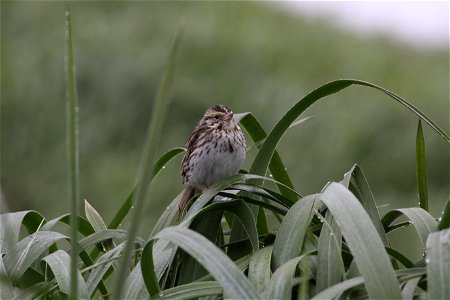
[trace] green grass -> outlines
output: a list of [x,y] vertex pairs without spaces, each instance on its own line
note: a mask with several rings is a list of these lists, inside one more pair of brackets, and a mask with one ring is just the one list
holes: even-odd
[[[184,219],[177,223],[178,195],[163,211],[150,236],[141,238],[138,234],[146,199],[157,196],[152,192],[152,185],[157,184],[156,174],[184,151],[180,148],[170,149],[158,158],[157,153],[172,83],[179,40],[179,34],[175,39],[153,108],[135,188],[130,185],[130,194],[119,208],[113,221],[108,227],[101,214],[85,200],[85,216],[79,214],[77,208],[79,198],[78,187],[76,90],[70,19],[67,15],[67,54],[66,59],[68,107],[68,166],[70,213],[50,220],[34,210],[0,214],[0,298],[131,298],[196,298],[206,296],[225,298],[316,299],[345,297],[378,299],[423,297],[446,299],[450,297],[449,273],[450,207],[448,201],[439,219],[428,212],[427,177],[425,158],[425,144],[421,119],[448,143],[448,134],[412,104],[394,93],[376,85],[358,80],[337,80],[322,85],[297,102],[266,134],[257,119],[250,113],[239,115],[241,125],[248,133],[258,150],[249,170],[221,181],[203,192],[192,204]],[[292,181],[276,149],[295,120],[312,104],[352,86],[357,85],[380,91],[412,112],[419,120],[416,140],[417,158],[417,186],[420,196],[420,206],[394,209],[381,216],[367,179],[359,165],[353,165],[340,182],[331,182],[315,193],[301,196],[293,187]],[[415,261],[392,247],[393,239],[391,233],[405,230],[408,226],[414,228],[421,246],[414,250],[420,253],[426,249],[422,258]],[[55,228],[57,223],[69,224],[70,238]],[[129,230],[116,228],[128,218],[131,224]],[[218,195],[228,197],[229,201],[215,201]],[[20,233],[22,227],[26,227],[26,233]],[[269,170],[272,177],[264,177]]]

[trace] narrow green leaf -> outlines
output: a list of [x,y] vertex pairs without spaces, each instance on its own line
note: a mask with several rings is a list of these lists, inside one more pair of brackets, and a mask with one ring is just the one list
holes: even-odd
[[426,157],[425,144],[423,132],[421,122],[421,120],[419,119],[417,131],[416,144],[416,174],[417,184],[419,199],[419,204],[422,209],[428,211],[428,187],[427,170]]
[[408,258],[398,251],[394,249],[387,247],[385,247],[386,250],[388,254],[399,262],[407,268],[412,268],[414,265]]
[[383,224],[381,223],[378,209],[370,188],[363,172],[361,168],[356,164],[355,164],[351,170],[351,177],[350,182],[349,189],[360,201],[369,216],[385,246],[389,247],[390,245],[388,238],[384,230]]
[[92,226],[95,231],[98,232],[107,229],[106,225],[103,220],[99,213],[95,210],[95,208],[91,206],[87,200],[85,198],[85,214],[87,219]]
[[75,67],[73,48],[73,36],[70,10],[68,8],[65,13],[66,30],[65,31],[65,86],[67,109],[67,172],[69,205],[71,214],[71,223],[70,238],[72,251],[71,254],[71,281],[70,296],[75,299],[78,298],[77,276],[78,252],[78,238],[77,233],[78,223],[78,206],[80,193],[79,178],[79,145],[78,102],[76,82]]
[[202,297],[221,295],[223,292],[223,290],[219,283],[215,281],[204,281],[202,282],[197,282],[179,286],[162,291],[155,299],[169,299],[173,300],[178,299],[198,299]]
[[[85,198],[85,213],[86,217],[96,232],[99,232],[107,229],[106,225],[103,220],[99,213],[96,211],[94,207],[90,205],[88,201]],[[105,240],[99,247],[95,248],[91,254],[91,258],[95,259],[101,251],[105,252],[110,250],[114,248],[115,246],[113,241],[111,240]]]
[[304,197],[293,205],[284,218],[280,226],[275,239],[273,250],[272,269],[275,270],[288,261],[297,256],[301,253],[307,229],[314,215],[314,209],[316,209],[319,204],[317,200],[317,195],[309,195]]
[[313,252],[309,252],[309,253],[293,258],[282,265],[276,270],[271,279],[269,285],[267,292],[267,299],[291,299],[292,289],[292,285],[291,281],[295,274],[297,266],[301,260],[311,254]]
[[[48,264],[54,275],[58,284],[60,291],[65,294],[70,295],[71,291],[70,287],[71,277],[70,267],[71,268],[70,262],[71,258],[65,251],[59,250],[52,253],[42,259]],[[77,293],[81,299],[89,299],[90,297],[85,283],[81,274],[77,269],[76,275],[78,278],[78,289]]]
[[[178,246],[195,258],[208,270],[224,289],[224,293],[232,298],[247,299],[257,299],[258,295],[250,282],[234,263],[223,252],[204,237],[194,231],[178,226],[174,227],[169,227],[164,229],[155,236],[155,238],[161,238],[170,241]],[[146,265],[141,266],[146,285],[151,295],[159,292],[155,273],[153,267],[153,254],[152,250],[154,241],[150,241],[145,247],[142,256],[141,263]]]
[[123,260],[120,268],[118,272],[118,277],[116,290],[115,294],[117,298],[122,298],[122,284],[126,279],[128,271],[128,264],[131,258],[133,250],[134,242],[138,229],[144,206],[145,193],[147,189],[147,183],[151,181],[155,174],[155,169],[151,167],[155,160],[161,137],[163,125],[168,105],[169,96],[173,80],[176,62],[176,56],[181,36],[181,31],[178,31],[175,38],[164,74],[161,81],[153,104],[152,115],[148,129],[142,156],[141,165],[137,178],[137,183],[136,192],[134,196],[134,202],[135,208],[129,231],[128,239],[125,247]]
[[67,239],[67,237],[57,232],[43,231],[39,231],[26,237],[17,244],[4,256],[3,261],[7,272],[11,279],[14,281],[20,278],[29,267],[53,244],[57,241],[63,239]]
[[269,247],[262,248],[252,254],[250,259],[248,276],[250,281],[253,283],[256,288],[259,295],[264,295],[268,287],[270,279],[272,273],[270,268],[272,252],[273,246],[267,246]]
[[385,228],[386,228],[395,220],[402,215],[406,216],[410,221],[415,228],[424,246],[428,236],[431,233],[438,230],[438,225],[434,218],[426,211],[421,208],[414,207],[412,208],[408,208],[392,210],[385,215],[382,219],[382,222]]
[[317,284],[316,291],[319,292],[341,281],[345,273],[344,264],[341,257],[342,243],[342,234],[335,220],[328,210],[324,220],[320,220],[324,223],[319,237],[318,252],[318,261],[320,262],[317,266],[317,271],[316,280]]
[[443,211],[442,210],[441,216],[439,219],[439,224],[438,226],[439,230],[446,229],[450,228],[450,200],[448,200]]
[[395,274],[383,244],[369,216],[360,203],[352,193],[342,185],[337,183],[332,183],[325,188],[320,198],[332,214],[340,228],[351,252],[358,268],[364,278],[364,282],[370,298],[374,299],[397,298],[401,298],[400,290],[398,284]]
[[450,299],[450,229],[440,231],[430,234],[426,243],[427,254],[426,258],[427,268],[427,273],[428,293],[429,299]]

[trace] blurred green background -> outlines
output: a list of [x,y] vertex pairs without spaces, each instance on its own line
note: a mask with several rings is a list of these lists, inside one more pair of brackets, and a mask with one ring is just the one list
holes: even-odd
[[[341,78],[354,78],[372,82],[389,89],[409,100],[448,132],[449,122],[449,63],[448,48],[418,48],[380,36],[364,36],[342,30],[325,20],[289,13],[272,3],[252,2],[75,2],[70,4],[73,17],[80,117],[81,195],[95,207],[108,223],[133,187],[155,90],[162,73],[177,26],[184,22],[184,34],[179,54],[172,99],[160,152],[182,145],[208,106],[217,103],[227,104],[236,112],[251,111],[268,131],[294,103],[315,88],[329,81]],[[68,212],[65,153],[64,44],[64,2],[1,2],[1,161],[2,211],[36,209],[50,219]],[[354,163],[361,164],[378,204],[383,212],[398,207],[417,206],[415,170],[415,138],[418,118],[383,94],[360,87],[352,87],[315,104],[304,116],[314,116],[311,120],[290,130],[279,145],[279,150],[297,190],[304,195],[320,191],[328,181],[341,179]],[[430,209],[438,217],[449,194],[449,147],[445,141],[424,124],[428,160]],[[166,167],[156,180],[157,190],[149,196],[145,210],[146,223],[141,226],[144,237],[169,202],[183,189],[179,173],[181,157]],[[410,234],[402,240],[407,244],[418,238]],[[246,168],[254,155],[254,150],[247,155]]]

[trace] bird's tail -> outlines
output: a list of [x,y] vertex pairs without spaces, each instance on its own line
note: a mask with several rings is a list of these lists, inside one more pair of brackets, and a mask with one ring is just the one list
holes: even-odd
[[185,210],[188,200],[192,198],[197,192],[197,189],[194,187],[188,186],[185,190],[183,195],[178,205],[179,213],[178,217],[180,221],[184,216]]

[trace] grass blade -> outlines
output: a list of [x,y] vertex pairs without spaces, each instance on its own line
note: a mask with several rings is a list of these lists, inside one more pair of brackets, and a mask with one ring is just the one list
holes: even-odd
[[87,200],[85,200],[85,214],[87,219],[92,226],[96,233],[97,232],[107,229],[106,225],[103,220],[99,213],[95,210],[95,208],[91,206]]
[[380,220],[380,216],[372,192],[370,188],[363,172],[361,168],[356,164],[351,170],[351,177],[350,181],[349,190],[353,192],[357,197],[360,201],[370,218],[383,242],[387,247],[390,246],[388,238],[384,230],[383,225]]
[[62,239],[67,239],[67,237],[57,232],[43,231],[39,231],[23,239],[9,252],[2,258],[7,272],[11,279],[14,281],[20,278],[28,268],[32,264],[54,243]]
[[317,195],[309,195],[304,197],[293,205],[284,218],[280,226],[275,239],[273,250],[272,269],[275,270],[287,262],[300,254],[302,249],[308,227],[314,215],[314,210],[320,202],[317,199]]
[[[258,295],[250,281],[245,276],[232,260],[218,248],[204,237],[193,231],[179,226],[165,228],[154,237],[167,240],[181,248],[188,253],[202,264],[204,268],[210,272],[223,288],[225,294],[232,298],[239,299],[257,299]],[[153,241],[151,240],[145,247],[142,256],[142,272],[147,287],[151,295],[158,294],[159,290],[158,283],[153,266]]]
[[77,233],[78,223],[77,225],[79,194],[80,196],[79,183],[79,153],[78,104],[73,47],[72,27],[70,10],[68,8],[65,13],[66,30],[65,33],[65,85],[67,108],[67,164],[69,205],[71,214],[71,229],[70,233],[71,247],[71,288],[70,297],[75,299],[78,298],[77,277],[78,252],[77,245],[78,247]]
[[344,264],[341,257],[342,243],[342,234],[335,220],[329,212],[327,212],[325,218],[319,238],[318,251],[318,261],[320,262],[317,267],[316,281],[317,285],[316,291],[319,292],[341,281],[342,278],[345,273]]
[[293,258],[285,263],[276,270],[271,279],[269,285],[267,292],[267,299],[291,299],[292,291],[292,285],[291,281],[294,276],[297,266],[301,260],[311,254],[311,252],[306,254]]
[[268,246],[257,251],[253,253],[250,260],[249,267],[248,275],[249,279],[256,287],[257,291],[259,295],[263,295],[266,291],[268,287],[270,281],[271,273],[270,265],[273,247],[272,246]]
[[[333,299],[340,299],[341,294],[348,290],[364,283],[364,279],[361,277],[356,277],[341,282],[336,284],[317,294],[313,297],[312,296],[312,300]],[[383,299],[385,298],[381,298],[379,299]]]
[[141,262],[138,262],[128,277],[124,285],[124,299],[149,299],[149,295],[147,291],[144,283],[142,274],[141,269]]
[[90,296],[92,296],[95,290],[100,282],[103,278],[103,277],[111,266],[120,255],[124,246],[124,242],[122,244],[107,252],[98,259],[96,263],[93,267],[86,282],[87,288]]
[[14,286],[13,288],[12,282],[7,273],[3,262],[3,258],[1,254],[0,257],[0,299],[10,299],[14,297]]
[[392,266],[383,244],[370,218],[360,203],[352,193],[342,185],[337,183],[332,183],[325,188],[320,198],[332,214],[340,228],[360,272],[364,279],[364,282],[370,298],[374,299],[401,298],[399,286]]
[[450,200],[448,200],[443,211],[442,212],[440,219],[439,225],[438,226],[439,230],[446,229],[450,227]]
[[[59,250],[52,253],[43,258],[43,259],[49,266],[53,273],[58,284],[59,288],[61,292],[68,295],[72,292],[70,288],[71,287],[70,282],[72,281],[71,276],[70,267],[71,269],[71,258],[65,251]],[[78,279],[78,289],[77,293],[80,299],[89,299],[90,297],[86,285],[80,272],[77,269],[76,275]]]
[[442,231],[430,234],[426,243],[427,255],[426,259],[427,269],[428,295],[429,299],[450,299],[450,229],[442,230]]
[[173,300],[178,299],[200,299],[203,297],[219,295],[223,294],[223,289],[218,282],[214,281],[205,281],[201,282],[196,282],[184,285],[179,286],[162,291],[157,299],[169,299]]
[[381,91],[395,100],[418,116],[434,129],[439,134],[446,140],[450,142],[450,137],[436,124],[419,110],[407,101],[394,93],[374,84],[364,81],[349,79],[343,79],[327,83],[314,90],[300,100],[282,117],[269,134],[260,149],[251,166],[249,173],[260,175],[265,175],[268,166],[278,144],[286,131],[291,125],[300,115],[302,113],[313,104],[320,99],[344,89],[352,85],[358,85],[373,88]]
[[123,298],[122,291],[122,284],[126,279],[128,271],[128,264],[132,255],[134,242],[139,226],[144,204],[145,192],[147,188],[147,184],[154,176],[154,169],[151,167],[155,159],[158,148],[160,142],[163,124],[168,104],[168,100],[174,75],[176,60],[176,56],[182,32],[178,31],[176,35],[172,49],[170,53],[168,63],[161,82],[158,89],[153,105],[151,121],[148,128],[145,146],[143,152],[140,168],[137,178],[137,183],[136,192],[134,196],[134,203],[135,205],[134,216],[131,221],[128,239],[125,247],[123,260],[119,272],[117,286],[115,293],[115,298]]
[[425,144],[423,132],[421,122],[421,120],[419,119],[417,131],[416,144],[416,172],[417,184],[419,199],[419,203],[420,207],[426,211],[428,211],[428,187],[427,170],[426,157]]

